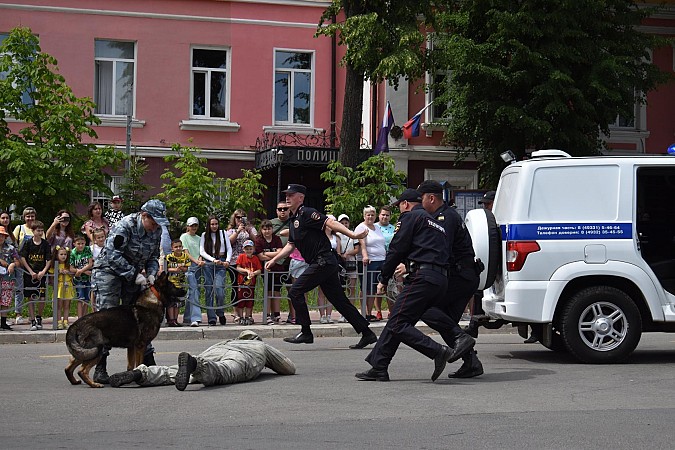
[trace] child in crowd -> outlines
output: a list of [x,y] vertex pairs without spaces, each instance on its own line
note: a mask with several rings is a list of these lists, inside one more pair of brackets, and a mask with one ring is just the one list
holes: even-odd
[[[57,329],[67,329],[69,325],[68,323],[71,299],[75,298],[75,292],[73,278],[75,271],[70,265],[69,261],[70,255],[70,248],[66,247],[62,247],[57,245],[54,250],[52,257],[50,272],[58,277],[57,286]],[[57,274],[54,272],[58,270]]]
[[[105,244],[106,234],[104,229],[98,229],[93,232],[94,241],[93,245],[90,246],[92,254],[93,260],[97,258],[103,248]],[[94,289],[90,289],[90,303],[92,311],[96,311],[96,294]]]
[[93,257],[91,249],[86,244],[86,237],[79,235],[74,238],[74,247],[70,254],[70,264],[74,271],[74,284],[77,294],[77,310],[78,318],[82,317],[88,313],[88,306],[90,299],[91,284],[90,277],[93,264]]
[[[20,253],[21,257],[21,262],[25,270],[23,279],[24,283],[24,295],[25,303],[28,303],[29,316],[31,321],[31,326],[30,330],[34,331],[42,329],[42,316],[45,306],[45,299],[46,275],[51,265],[51,249],[49,243],[43,238],[44,234],[44,224],[40,221],[36,220],[31,223],[31,229],[33,233],[32,238],[25,242]],[[35,313],[35,308],[34,299],[37,299],[37,316]]]
[[17,251],[9,237],[10,236],[4,226],[0,226],[0,329],[12,330],[7,321],[7,311],[14,297],[15,277],[15,270],[20,264],[19,256]]
[[256,278],[262,271],[262,266],[259,259],[254,253],[254,245],[253,241],[249,239],[244,242],[243,247],[243,252],[237,257],[236,264],[236,269],[238,273],[237,302],[235,309],[236,314],[241,317],[240,324],[245,325],[252,325],[254,322],[252,316],[253,309]]
[[96,259],[105,245],[106,234],[104,229],[98,229],[93,232],[94,241],[92,245],[90,246],[92,254],[93,259]]
[[[177,287],[182,288],[186,285],[186,273],[191,263],[190,253],[183,248],[182,240],[178,239],[174,239],[171,243],[172,252],[166,255],[165,259],[166,261],[169,280]],[[179,303],[173,303],[167,307],[166,313],[167,323],[169,327],[178,327],[183,326],[177,320],[179,312]]]

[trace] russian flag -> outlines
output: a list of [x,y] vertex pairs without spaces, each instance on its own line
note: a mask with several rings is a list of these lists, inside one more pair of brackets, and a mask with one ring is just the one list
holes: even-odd
[[374,155],[384,152],[389,152],[388,140],[388,136],[391,129],[395,123],[392,111],[389,102],[387,102],[384,115],[382,124],[379,131],[376,144],[373,150]]
[[403,125],[403,132],[404,138],[408,139],[419,136],[420,130],[420,121],[422,113],[432,104],[429,103],[417,113],[409,120]]

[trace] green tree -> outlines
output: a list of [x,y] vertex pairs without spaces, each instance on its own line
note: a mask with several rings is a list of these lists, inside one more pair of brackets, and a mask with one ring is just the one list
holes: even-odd
[[384,205],[390,204],[393,198],[397,198],[403,190],[406,177],[406,173],[395,170],[395,161],[388,155],[381,154],[372,156],[360,164],[354,169],[336,161],[330,163],[327,171],[321,174],[321,179],[334,185],[324,191],[327,200],[326,210],[334,215],[345,213],[353,220],[354,224],[358,224],[363,216],[363,208],[369,204],[378,208]]
[[648,49],[664,45],[657,36],[644,34],[637,27],[653,10],[639,7],[633,0],[523,0],[516,2],[505,0],[457,0],[455,9],[439,12],[437,25],[439,32],[436,48],[443,54],[436,66],[453,70],[438,102],[448,103],[446,141],[461,149],[462,155],[476,154],[481,162],[481,176],[484,186],[494,186],[504,165],[498,154],[511,149],[520,159],[528,149],[557,148],[574,155],[590,155],[598,152],[602,146],[601,133],[608,135],[617,115],[632,117],[636,102],[645,102],[645,94],[667,78],[650,60]]
[[124,180],[120,187],[120,194],[123,199],[123,210],[125,214],[128,214],[139,211],[141,207],[147,198],[146,192],[153,187],[143,182],[148,171],[149,166],[143,162],[144,160],[135,156],[129,157],[129,167]]
[[[339,160],[343,165],[354,168],[359,162],[358,151],[360,147],[363,88],[364,80],[380,83],[386,80],[393,85],[397,85],[399,77],[403,77],[415,79],[423,76],[427,67],[427,57],[425,28],[434,26],[434,7],[439,3],[426,0],[411,1],[407,0],[370,1],[354,0],[333,0],[332,4],[322,16],[317,35],[334,36],[338,37],[338,44],[346,47],[344,56],[341,62],[346,68],[345,94],[340,141],[340,151]],[[343,12],[345,20],[337,23],[334,18]]]
[[224,190],[220,195],[220,200],[217,215],[224,221],[229,221],[230,215],[237,209],[258,214],[264,214],[265,212],[262,199],[267,186],[261,182],[262,174],[255,170],[241,169],[242,177],[238,178],[220,180]]
[[169,216],[173,218],[174,222],[181,223],[191,216],[196,216],[203,222],[214,210],[214,199],[219,191],[214,183],[215,173],[206,168],[206,159],[199,156],[200,150],[194,147],[184,147],[179,144],[173,144],[172,149],[176,154],[165,157],[165,161],[173,164],[173,168],[166,168],[160,179],[168,181],[162,185],[164,192],[158,195],[166,204]]
[[[3,188],[0,192],[0,203],[4,206],[15,205],[20,210],[27,205],[35,206],[41,217],[51,217],[59,208],[70,208],[79,203],[87,203],[91,190],[110,192],[104,168],[115,169],[124,158],[124,154],[109,147],[101,148],[82,142],[83,138],[97,138],[96,132],[90,126],[101,123],[94,113],[94,104],[89,98],[77,98],[58,71],[57,61],[51,56],[41,51],[37,37],[27,28],[15,28],[0,45],[0,136],[0,164],[3,168]],[[6,120],[10,118],[18,121],[10,128]]]

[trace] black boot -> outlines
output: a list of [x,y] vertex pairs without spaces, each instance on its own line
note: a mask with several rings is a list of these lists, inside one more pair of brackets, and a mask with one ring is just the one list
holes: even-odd
[[460,369],[453,373],[448,375],[449,378],[470,378],[482,375],[484,372],[482,364],[478,358],[476,351],[470,351],[462,357],[464,362]]
[[106,366],[107,360],[107,355],[101,356],[101,358],[95,368],[95,371],[93,377],[93,381],[97,383],[104,384],[110,384],[110,378],[107,372]]
[[0,329],[2,329],[12,331],[12,329],[7,323],[7,318],[5,317],[1,317],[0,320]]
[[133,382],[140,382],[142,379],[142,372],[137,369],[132,370],[113,374],[110,378],[110,385],[113,387],[119,387],[123,385],[129,384]]

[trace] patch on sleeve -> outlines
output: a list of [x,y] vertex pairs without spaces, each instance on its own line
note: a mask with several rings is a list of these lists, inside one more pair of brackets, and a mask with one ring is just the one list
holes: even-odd
[[296,219],[293,223],[293,225],[295,229],[299,228],[300,222],[299,224],[299,220]]
[[314,220],[320,220],[320,218],[321,218],[319,213],[315,211],[314,213],[313,211],[310,217],[310,218]]
[[394,229],[394,233],[398,232],[400,228],[401,224],[401,223],[402,222],[398,221],[395,226]]
[[121,249],[124,243],[124,237],[120,235],[116,235],[118,236],[115,236],[113,243],[115,249]]
[[440,214],[442,215],[440,215],[435,219],[439,222],[444,222],[445,218],[444,215]]

